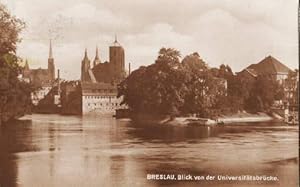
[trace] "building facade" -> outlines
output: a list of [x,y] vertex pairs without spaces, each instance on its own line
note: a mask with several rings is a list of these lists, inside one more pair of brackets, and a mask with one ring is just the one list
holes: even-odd
[[82,114],[95,114],[110,115],[114,115],[118,109],[123,109],[127,108],[123,105],[121,105],[121,103],[123,99],[122,97],[117,97],[117,87],[109,83],[91,83],[83,82],[81,83],[82,95]]
[[31,93],[31,100],[33,105],[36,106],[39,104],[39,100],[40,101],[46,97],[52,88],[52,85],[49,83],[44,83],[42,87],[39,88],[35,91]]

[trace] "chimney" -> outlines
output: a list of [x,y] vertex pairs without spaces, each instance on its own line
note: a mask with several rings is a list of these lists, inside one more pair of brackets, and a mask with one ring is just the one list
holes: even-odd
[[60,71],[58,68],[57,73],[58,78],[57,76],[58,82],[58,93],[59,95],[61,91],[60,84]]
[[131,63],[129,63],[129,76],[131,73]]

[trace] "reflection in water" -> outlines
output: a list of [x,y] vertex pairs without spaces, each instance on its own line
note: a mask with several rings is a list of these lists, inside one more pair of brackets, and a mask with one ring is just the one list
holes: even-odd
[[[280,182],[261,182],[261,186],[297,186],[298,174],[297,170],[298,158],[298,127],[289,127],[279,123],[267,123],[243,124],[227,126],[206,127],[208,126],[196,127],[160,126],[156,125],[145,126],[111,118],[62,116],[54,115],[33,115],[0,128],[0,186],[158,186],[162,184],[168,186],[200,186],[232,186],[233,182],[207,181],[196,182],[160,181],[147,181],[146,174],[171,174],[216,175],[220,174],[235,175],[247,174],[254,175],[271,175],[279,177]],[[251,186],[260,184],[256,182],[240,182],[239,186]]]

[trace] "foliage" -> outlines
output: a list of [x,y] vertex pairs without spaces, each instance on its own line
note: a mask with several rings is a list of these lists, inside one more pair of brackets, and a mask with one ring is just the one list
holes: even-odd
[[200,115],[207,115],[209,109],[213,107],[217,97],[217,94],[224,93],[219,88],[218,79],[212,76],[212,75],[204,61],[200,59],[199,53],[194,53],[185,57],[180,64],[180,54],[177,50],[169,48],[162,48],[155,63],[146,67],[141,67],[124,80],[119,86],[119,95],[124,97],[123,103],[127,104],[130,108],[132,110],[136,112],[160,115],[159,114],[174,116],[181,114],[196,113]]
[[23,115],[28,110],[28,106],[30,106],[30,98],[31,86],[26,83],[19,80],[18,76],[21,70],[20,66],[18,64],[18,59],[15,53],[16,49],[16,45],[20,40],[18,35],[24,25],[20,20],[10,15],[7,11],[4,6],[0,5],[0,123],[9,120],[9,119]]
[[9,14],[9,13],[4,6],[0,4],[0,54],[15,53],[17,43],[21,41],[19,37],[19,34],[24,27],[26,25],[21,20]]
[[30,94],[32,89],[31,86],[24,82],[21,82],[18,78],[18,74],[20,69],[16,61],[16,56],[9,54],[4,55],[0,57],[0,117],[0,121],[3,122],[15,117],[21,116],[30,109],[29,107],[31,103]]
[[155,114],[168,114],[175,115],[179,113],[178,109],[183,103],[183,94],[185,90],[185,85],[181,83],[185,78],[185,73],[179,61],[180,55],[178,51],[172,49],[168,49],[162,48],[159,53],[159,56],[155,63],[147,67],[141,67],[135,71],[126,79],[119,85],[119,95],[124,95],[124,100],[123,102],[129,105],[131,109],[137,112],[143,112]]
[[225,80],[227,84],[226,95],[220,96],[216,104],[215,108],[219,110],[218,114],[219,113],[224,114],[228,114],[235,113],[241,110],[243,110],[244,102],[244,98],[248,97],[249,87],[250,84],[245,80],[241,79],[237,76],[233,74],[231,67],[227,65],[221,64],[219,68],[212,68],[210,71],[212,72],[213,76],[218,77]]
[[265,111],[269,109],[274,102],[275,100],[282,99],[283,95],[283,89],[276,80],[275,80],[270,76],[268,76],[258,75],[254,83],[254,85],[250,92],[250,95],[246,101],[245,100],[246,105],[245,105],[247,110],[254,112],[261,111]]

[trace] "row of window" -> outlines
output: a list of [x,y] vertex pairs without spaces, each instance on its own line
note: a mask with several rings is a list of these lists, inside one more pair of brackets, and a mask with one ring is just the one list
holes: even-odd
[[94,106],[92,105],[97,106],[110,106],[108,105],[115,106],[119,106],[122,104],[118,103],[88,103],[88,106]]
[[111,99],[116,98],[116,96],[84,96],[85,99],[102,99],[106,98]]

